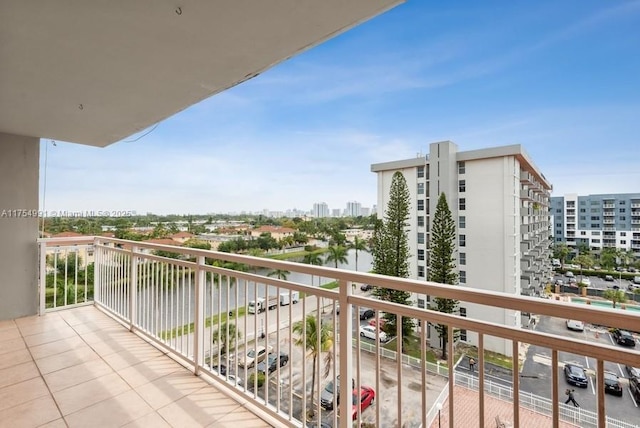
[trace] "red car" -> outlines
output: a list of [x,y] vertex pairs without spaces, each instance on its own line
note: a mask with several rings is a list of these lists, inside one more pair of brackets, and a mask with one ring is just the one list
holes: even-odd
[[362,386],[360,392],[359,397],[357,391],[353,390],[352,413],[352,419],[356,420],[358,415],[358,411],[362,412],[367,408],[373,404],[375,397],[375,392],[373,388]]

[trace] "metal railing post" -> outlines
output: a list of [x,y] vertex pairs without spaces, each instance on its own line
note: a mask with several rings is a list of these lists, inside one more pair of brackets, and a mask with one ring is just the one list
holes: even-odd
[[138,262],[136,254],[137,252],[137,247],[133,246],[132,245],[130,253],[131,260],[130,267],[129,301],[129,330],[133,332],[134,329],[137,324],[137,269]]
[[39,269],[39,315],[41,316],[45,314],[46,308],[46,279],[47,281],[46,272],[46,255],[47,247],[46,242],[40,242],[40,251],[39,260],[40,264]]
[[103,262],[102,246],[99,240],[96,238],[94,241],[94,267],[93,290],[93,294],[94,306],[96,302],[100,302],[101,269],[102,271],[101,266]]
[[[339,409],[341,415],[352,415],[352,400],[346,397],[352,397],[353,389],[352,381],[353,377],[353,336],[352,332],[353,324],[353,307],[349,302],[349,298],[352,294],[352,281],[339,280],[339,303],[340,307],[339,320],[339,332],[340,336],[339,345],[340,350],[339,361],[339,370],[341,379],[339,388],[340,392],[340,396],[346,398],[339,401]],[[351,417],[342,417],[339,423],[340,427],[346,428],[352,425]]]
[[205,328],[204,323],[204,295],[206,279],[205,276],[206,272],[202,268],[205,264],[205,258],[198,255],[196,269],[195,294],[194,334],[194,348],[193,352],[194,358],[194,374],[199,376],[200,370],[200,365],[203,364],[204,356],[204,332]]

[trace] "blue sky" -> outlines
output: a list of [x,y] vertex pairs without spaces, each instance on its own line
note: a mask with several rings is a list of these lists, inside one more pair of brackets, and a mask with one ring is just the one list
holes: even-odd
[[41,181],[47,180],[44,210],[131,210],[141,213],[199,213],[299,209],[310,210],[314,202],[327,202],[330,208],[343,208],[353,199],[368,207],[376,203],[376,176],[370,172],[370,164],[414,157],[418,152],[427,153],[430,142],[452,140],[463,150],[521,143],[554,187],[553,194],[640,193],[640,1],[537,1],[430,2],[410,1],[282,64],[245,83],[213,97],[161,122],[154,131],[134,142],[143,132],[103,149],[59,142],[46,148],[43,139]]

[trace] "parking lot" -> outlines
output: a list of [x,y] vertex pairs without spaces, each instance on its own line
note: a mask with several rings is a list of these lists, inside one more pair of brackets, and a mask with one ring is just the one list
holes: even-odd
[[[566,397],[563,393],[567,387],[575,390],[575,397],[581,408],[595,412],[597,411],[596,386],[595,372],[596,360],[580,355],[560,352],[558,356],[559,362],[558,370],[560,398],[564,403]],[[551,353],[549,349],[537,346],[530,346],[521,373],[521,390],[529,392],[547,398],[551,398]],[[620,397],[605,393],[606,414],[613,418],[636,424],[640,421],[640,403],[636,402],[631,395],[628,385],[628,375],[624,366],[614,362],[604,361],[604,370],[618,375],[624,394]],[[567,330],[566,320],[542,316],[535,330],[589,341],[595,343],[607,344],[617,346],[613,340],[609,332],[586,325],[583,332]],[[574,363],[583,367],[586,371],[588,378],[588,384],[586,388],[582,388],[570,385],[565,378],[563,370],[565,363]]]

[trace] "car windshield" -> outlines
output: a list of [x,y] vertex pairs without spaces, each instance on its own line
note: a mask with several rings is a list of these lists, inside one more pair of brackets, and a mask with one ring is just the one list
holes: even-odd
[[620,331],[620,335],[625,338],[631,338],[632,336],[630,332],[626,331]]
[[255,357],[256,351],[254,350],[252,350],[248,352],[247,356],[251,358]]
[[330,393],[333,393],[334,389],[334,387],[333,380],[326,385],[325,390]]
[[573,375],[582,377],[584,376],[584,372],[583,369],[577,366],[570,366],[570,371]]
[[604,375],[605,380],[610,381],[616,381],[618,380],[618,376],[612,373],[605,372]]

